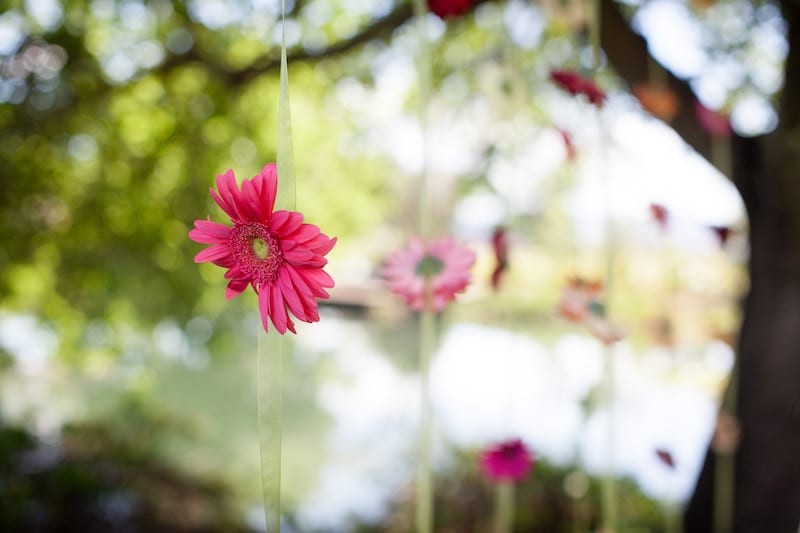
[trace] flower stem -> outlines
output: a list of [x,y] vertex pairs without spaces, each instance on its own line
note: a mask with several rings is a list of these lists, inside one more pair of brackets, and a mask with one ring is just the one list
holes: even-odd
[[434,513],[433,480],[431,462],[431,454],[433,441],[432,414],[430,391],[430,360],[435,343],[435,314],[431,311],[422,311],[419,316],[420,320],[419,331],[419,356],[421,387],[421,409],[418,471],[417,478],[416,515],[417,533],[429,533],[433,532]]
[[495,498],[494,533],[511,533],[513,528],[514,508],[514,486],[513,482],[501,482],[496,485]]
[[282,422],[282,362],[284,338],[275,331],[269,336],[259,325],[257,349],[257,393],[259,432],[260,465],[266,528],[266,533],[279,533],[281,525],[281,444]]

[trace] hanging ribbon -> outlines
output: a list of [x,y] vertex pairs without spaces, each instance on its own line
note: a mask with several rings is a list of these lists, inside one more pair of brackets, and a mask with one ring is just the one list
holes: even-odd
[[495,508],[494,525],[493,529],[494,533],[511,533],[513,529],[514,505],[514,497],[515,487],[512,481],[498,483],[495,488]]
[[[611,347],[606,346],[603,393],[603,402],[608,410],[607,444],[608,452],[608,469],[603,478],[601,489],[601,511],[603,527],[608,531],[616,531],[617,500],[616,493],[616,481],[614,475],[614,458],[616,424],[614,410],[614,400],[615,378],[613,351]],[[599,152],[599,170],[605,186],[606,264],[604,313],[607,318],[610,308],[610,297],[613,286],[615,255],[615,246],[611,213],[611,189],[607,169],[607,143],[600,105],[596,106],[597,119],[600,143]],[[599,72],[601,61],[601,0],[590,0],[589,37],[592,53],[592,68],[595,75]]]
[[[257,393],[262,492],[267,533],[279,533],[281,529],[281,468],[282,446],[282,366],[285,338],[274,329],[268,334],[259,326],[257,357]],[[281,17],[282,29],[277,148],[277,169],[279,182],[274,209],[295,211],[296,195],[288,83],[288,72],[285,33],[285,1],[281,0]]]
[[[416,491],[416,533],[432,533],[434,526],[434,510],[433,479],[431,461],[431,452],[433,444],[433,427],[430,391],[430,360],[435,347],[436,324],[434,312],[424,307],[419,316],[419,362],[421,383],[419,452]],[[428,176],[430,151],[429,144],[428,111],[432,82],[432,70],[427,32],[428,9],[425,0],[414,0],[413,8],[418,33],[419,117],[423,150],[420,176],[419,217],[419,226],[420,236],[427,245],[430,239],[430,204]],[[431,282],[426,278],[426,285]]]

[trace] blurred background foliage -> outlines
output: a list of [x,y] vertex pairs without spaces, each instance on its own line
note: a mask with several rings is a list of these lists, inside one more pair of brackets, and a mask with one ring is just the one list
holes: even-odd
[[[223,219],[207,193],[216,175],[232,167],[239,178],[251,176],[275,157],[278,89],[279,2],[263,0],[11,0],[0,15],[0,308],[18,334],[31,336],[31,354],[43,346],[56,354],[46,379],[26,376],[3,351],[5,416],[28,422],[25,428],[2,430],[3,466],[15,482],[0,489],[21,499],[67,493],[47,477],[84,487],[89,507],[108,505],[153,511],[151,483],[168,485],[199,497],[208,522],[186,531],[239,531],[217,482],[188,482],[173,467],[221,480],[235,493],[239,518],[258,492],[254,456],[242,461],[228,461],[255,445],[255,394],[249,355],[255,344],[254,297],[223,300],[224,281],[218,268],[192,263],[199,247],[186,237],[195,218]],[[468,16],[445,23],[430,19],[435,88],[430,121],[447,125],[432,134],[446,139],[447,128],[471,123],[469,158],[444,149],[433,153],[435,219],[440,228],[452,228],[459,209],[470,218],[470,199],[494,199],[517,245],[506,289],[491,297],[487,280],[492,267],[488,237],[494,224],[462,232],[479,251],[475,288],[446,320],[501,324],[510,330],[531,331],[550,344],[572,328],[551,318],[562,278],[576,269],[596,278],[605,268],[597,247],[579,248],[562,201],[578,179],[575,167],[563,161],[534,170],[536,201],[520,204],[518,195],[490,178],[491,168],[522,157],[531,143],[551,139],[560,122],[580,123],[590,108],[581,102],[567,103],[545,79],[552,65],[586,69],[589,61],[581,13],[516,1],[482,2]],[[404,369],[413,369],[414,322],[381,291],[375,272],[383,256],[415,230],[418,136],[388,137],[387,121],[402,115],[413,125],[418,96],[413,63],[418,44],[409,2],[332,0],[286,2],[298,209],[340,243],[328,257],[337,285],[330,312],[367,322],[372,340]],[[696,347],[713,335],[730,336],[739,318],[731,299],[745,286],[740,268],[722,253],[658,255],[626,248],[627,260],[618,273],[616,312],[631,331],[634,346],[669,343],[682,336]],[[297,474],[287,482],[287,502],[296,503],[309,491],[320,460],[313,450],[333,422],[315,402],[315,390],[328,380],[344,380],[324,358],[306,355],[300,347],[287,373],[287,460]],[[565,508],[586,503],[564,495],[563,481],[573,469],[543,464],[521,494],[554,517],[519,515],[529,531],[572,531]],[[455,494],[442,489],[446,531],[467,531],[471,520],[459,510],[488,508],[491,495],[475,474],[472,454],[439,482],[460,487]],[[740,15],[745,3],[732,0],[694,14],[709,28],[707,47],[721,62],[759,52],[755,45],[725,26]],[[654,531],[661,519],[658,508],[631,483],[625,490],[629,531]],[[768,103],[777,89],[747,74],[725,89],[726,106],[756,94]],[[50,394],[63,393],[48,409],[28,414],[27,391],[39,384]],[[56,457],[43,462],[32,479],[10,458],[47,449]],[[2,496],[2,517],[13,527],[35,529],[17,505]],[[756,29],[776,24],[775,8],[766,3],[744,13]],[[376,531],[405,531],[408,512],[391,513]],[[611,92],[625,87],[606,69],[599,82]],[[97,457],[112,457],[118,471],[98,473]],[[131,510],[129,531],[159,531],[142,525]],[[623,95],[609,107],[625,110],[636,106]],[[779,68],[779,61],[765,55],[758,68]],[[587,528],[598,519],[588,507],[581,522]],[[408,511],[408,495],[399,494],[396,507]],[[102,502],[124,490],[123,504]],[[621,236],[642,233],[623,222]],[[62,432],[58,420],[78,419]],[[408,151],[408,164],[394,153]]]

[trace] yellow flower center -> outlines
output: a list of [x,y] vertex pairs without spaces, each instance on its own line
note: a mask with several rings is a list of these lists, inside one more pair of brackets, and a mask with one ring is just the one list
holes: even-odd
[[251,244],[254,254],[257,259],[262,261],[268,259],[270,256],[270,252],[268,243],[263,239],[259,237],[253,237]]

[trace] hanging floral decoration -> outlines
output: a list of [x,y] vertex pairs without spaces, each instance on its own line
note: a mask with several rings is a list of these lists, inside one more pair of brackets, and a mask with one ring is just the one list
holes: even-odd
[[593,80],[582,76],[576,72],[571,70],[561,70],[557,69],[550,72],[550,79],[561,88],[573,96],[581,95],[585,96],[590,103],[599,106],[603,104],[607,97],[606,93],[595,84]]
[[408,247],[392,254],[386,261],[382,274],[390,290],[401,297],[409,306],[418,311],[440,311],[460,293],[464,291],[471,280],[471,269],[476,259],[475,253],[470,249],[457,243],[450,237],[443,237],[428,245],[420,238],[412,238]]
[[731,236],[733,232],[731,228],[727,226],[709,226],[709,228],[712,232],[716,238],[720,247],[724,247],[728,241]]
[[577,151],[573,141],[572,136],[566,129],[557,128],[563,143],[566,153],[566,158],[568,162],[574,161],[577,157]]
[[669,224],[670,214],[668,210],[664,205],[657,203],[651,203],[649,206],[650,213],[652,218],[662,230],[666,230]]
[[492,249],[494,253],[495,261],[495,266],[491,275],[491,286],[495,291],[499,288],[502,276],[508,270],[508,239],[507,230],[503,227],[497,227],[494,231],[491,239]]
[[557,314],[566,320],[584,325],[589,331],[593,335],[606,345],[610,345],[624,338],[625,331],[605,318],[605,309],[601,301],[604,286],[598,281],[588,281],[578,277],[570,277],[562,290],[561,297],[557,307]]
[[674,91],[667,87],[657,87],[645,82],[634,87],[633,92],[643,109],[655,117],[660,119],[668,123],[674,119],[679,109],[679,100]]
[[667,450],[662,448],[655,449],[655,454],[659,461],[667,467],[671,469],[675,469],[675,463],[674,458],[671,453]]
[[719,411],[711,443],[711,447],[715,452],[726,455],[732,455],[738,447],[741,436],[741,428],[738,419],[723,409]]
[[334,281],[323,269],[327,263],[325,256],[337,242],[323,234],[317,226],[303,222],[303,215],[298,212],[281,210],[273,211],[279,182],[276,167],[271,162],[257,175],[250,180],[244,179],[240,190],[232,169],[216,177],[217,191],[210,189],[211,197],[230,218],[232,227],[207,220],[196,220],[188,236],[196,242],[211,245],[195,256],[195,263],[209,262],[227,269],[224,277],[229,280],[225,298],[232,298],[251,286],[258,296],[259,310],[264,329],[268,330],[269,319],[280,334],[287,330],[296,333],[290,313],[303,322],[318,322],[317,300],[330,297],[325,289],[334,287]]
[[472,6],[474,0],[428,0],[428,9],[442,19],[457,17],[467,12]]
[[481,469],[486,477],[493,482],[497,483],[518,482],[524,479],[531,471],[534,466],[535,456],[520,439],[513,439],[499,443],[484,450],[480,456],[480,463]]
[[705,132],[713,137],[726,138],[730,137],[732,133],[729,117],[723,113],[709,109],[702,105],[699,101],[695,101],[695,115],[698,122]]

